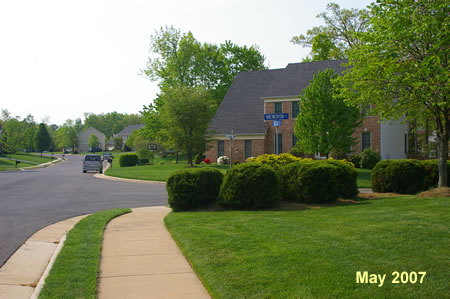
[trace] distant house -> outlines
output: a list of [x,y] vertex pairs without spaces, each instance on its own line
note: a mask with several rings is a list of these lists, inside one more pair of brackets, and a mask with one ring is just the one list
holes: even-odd
[[[342,65],[343,60],[287,64],[287,68],[246,72],[242,72],[237,75],[226,94],[209,126],[208,131],[212,133],[206,157],[214,161],[221,156],[230,156],[230,142],[226,135],[231,134],[235,135],[232,146],[233,160],[243,161],[250,157],[255,157],[259,155],[275,153],[275,145],[280,153],[285,153],[290,151],[297,141],[294,129],[296,118],[299,113],[299,96],[301,91],[308,86],[317,72],[327,69],[333,69],[339,74],[345,69]],[[380,123],[380,116],[366,116],[353,135],[358,143],[350,150],[354,153],[359,153],[367,147],[381,153],[382,159],[393,159],[406,158],[408,123],[401,123],[401,120],[388,123]],[[273,127],[272,121],[264,120],[264,114],[272,114],[275,113],[288,113],[288,119],[282,121],[279,131],[278,145],[275,144],[275,127]],[[315,158],[322,158],[319,153]]]
[[85,130],[79,134],[78,138],[79,142],[78,149],[79,152],[89,152],[90,150],[90,146],[89,148],[88,141],[89,139],[92,134],[96,135],[99,141],[99,146],[97,146],[103,150],[105,150],[105,144],[106,138],[104,134],[98,130],[92,127],[90,127]]
[[106,144],[105,148],[107,149],[105,150],[111,151],[115,149],[115,144],[114,139],[110,139]]
[[133,131],[140,129],[144,127],[144,124],[137,124],[135,125],[130,125],[119,132],[120,133],[115,134],[115,136],[118,136],[122,137],[124,144]]

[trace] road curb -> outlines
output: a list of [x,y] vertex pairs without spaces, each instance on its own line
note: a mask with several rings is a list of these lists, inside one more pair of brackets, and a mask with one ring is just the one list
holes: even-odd
[[115,181],[119,181],[132,183],[149,184],[166,184],[166,182],[156,181],[141,180],[137,179],[132,179],[122,178],[110,176],[105,175],[104,172],[110,168],[110,165],[109,162],[103,171],[103,174],[94,174],[94,177],[107,180]]
[[30,169],[41,168],[49,167],[50,166],[56,163],[60,162],[64,160],[63,158],[57,158],[56,160],[49,162],[48,162],[34,166],[25,167],[21,168],[17,168],[22,171]]

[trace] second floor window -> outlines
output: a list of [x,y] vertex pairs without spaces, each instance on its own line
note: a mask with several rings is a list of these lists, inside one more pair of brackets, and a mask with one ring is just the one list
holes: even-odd
[[299,113],[299,101],[293,101],[292,104],[292,117],[293,119],[296,118]]
[[274,108],[275,112],[273,113],[282,113],[282,104],[281,102],[277,102],[273,104],[275,104],[275,110]]

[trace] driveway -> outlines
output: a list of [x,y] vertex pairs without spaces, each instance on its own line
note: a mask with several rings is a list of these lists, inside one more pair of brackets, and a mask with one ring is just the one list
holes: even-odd
[[105,180],[94,177],[92,173],[83,174],[81,166],[82,162],[82,156],[73,156],[66,156],[67,160],[49,167],[15,172],[0,172],[0,266],[4,264],[11,254],[21,246],[25,240],[35,232],[48,225],[72,217],[107,209],[167,205],[167,195],[164,184],[140,184]]

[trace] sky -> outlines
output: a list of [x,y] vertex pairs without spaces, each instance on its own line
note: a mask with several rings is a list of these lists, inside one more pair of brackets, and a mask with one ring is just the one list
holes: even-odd
[[[265,56],[268,68],[284,68],[289,63],[299,62],[309,53],[309,49],[290,43],[291,38],[323,23],[317,16],[331,0],[191,0],[187,1],[177,0],[154,1],[145,0],[1,0],[0,5],[0,109],[6,109],[14,116],[24,117],[32,113],[36,122],[46,121],[50,124],[61,124],[67,119],[84,118],[85,111],[98,114],[116,111],[120,113],[138,113],[154,99],[159,90],[157,83],[140,74],[145,67],[149,57],[157,57],[150,50],[150,36],[162,27],[172,25],[183,32],[191,31],[198,41],[216,44],[229,40],[241,46],[257,45]],[[365,0],[334,0],[343,8],[365,8],[371,1]]]

